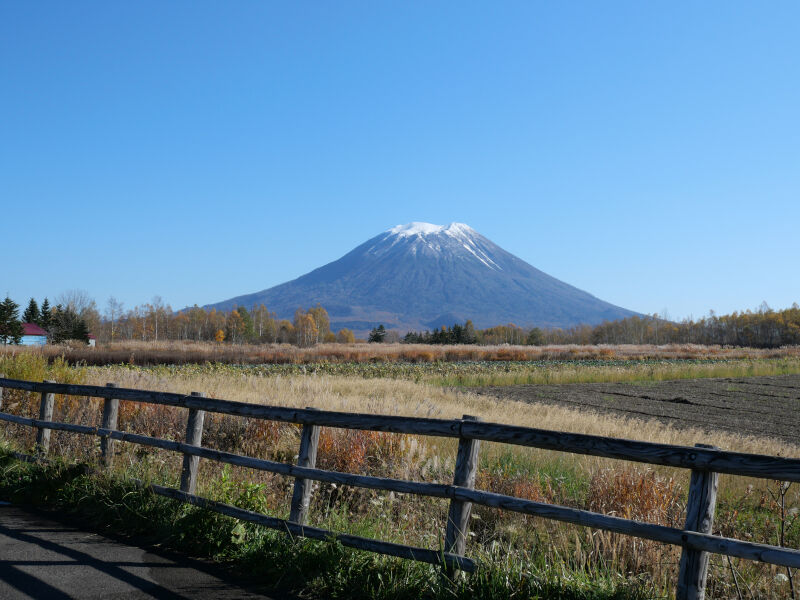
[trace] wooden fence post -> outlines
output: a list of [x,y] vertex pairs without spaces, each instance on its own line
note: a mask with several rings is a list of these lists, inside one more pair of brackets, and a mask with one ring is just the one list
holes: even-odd
[[[685,530],[695,531],[708,534],[712,533],[719,476],[717,472],[692,470],[690,482]],[[676,593],[676,600],[704,600],[709,558],[709,552],[683,548],[681,556],[678,583]],[[697,443],[694,447],[714,449],[716,447]]]
[[[189,494],[195,494],[198,467],[199,465],[199,456],[184,454],[180,488],[181,491]],[[202,441],[202,436],[205,412],[204,410],[190,408],[187,423],[185,443],[194,446],[200,446]],[[197,397],[205,397],[205,394],[198,392],[192,392],[191,395]]]
[[[54,393],[41,392],[41,398],[39,416],[39,420],[48,421],[52,421],[54,406]],[[37,448],[37,453],[45,454],[49,451],[50,437],[50,429],[42,427],[38,427],[36,444]],[[44,383],[55,383],[55,380],[44,380]]]
[[[118,422],[119,400],[111,398],[104,399],[101,428],[105,429],[116,430]],[[106,436],[100,438],[101,458],[103,465],[107,468],[111,467],[113,462],[114,440]],[[106,386],[111,388],[118,387],[116,383],[107,383]]]
[[[463,555],[465,551],[472,503],[452,499],[449,508],[443,551],[459,555]],[[459,438],[453,485],[473,489],[477,473],[480,441],[476,439]],[[452,567],[446,567],[444,571],[448,578],[452,580],[456,570]],[[479,417],[464,415],[461,420],[468,421],[479,421]]]
[[[0,410],[2,410],[3,391],[3,387],[1,385],[0,387]],[[5,378],[5,374],[4,373],[0,373],[0,379]]]
[[[308,514],[312,489],[313,481],[305,478],[295,478],[289,521],[301,525],[305,524]],[[316,462],[320,430],[320,426],[305,424],[302,430],[297,462],[297,466],[312,468],[316,467]],[[318,410],[308,406],[306,410]]]

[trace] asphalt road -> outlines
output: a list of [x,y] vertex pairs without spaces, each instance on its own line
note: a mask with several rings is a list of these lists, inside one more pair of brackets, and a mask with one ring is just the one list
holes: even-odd
[[253,589],[242,587],[220,571],[200,561],[145,549],[112,540],[101,535],[80,530],[69,525],[6,503],[0,503],[0,598],[6,600],[29,599],[88,599],[111,598],[126,600],[152,598],[168,600],[189,599],[212,599],[216,600],[270,598]]

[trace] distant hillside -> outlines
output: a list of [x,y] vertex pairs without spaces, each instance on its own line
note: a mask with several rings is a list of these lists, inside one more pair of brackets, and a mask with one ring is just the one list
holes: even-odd
[[520,326],[567,327],[579,324],[591,324],[633,316],[634,312],[612,305],[546,274],[504,250],[466,225],[457,222],[444,227],[425,223],[413,223],[395,227],[372,238],[339,259],[289,282],[264,290],[208,305],[219,310],[228,310],[239,305],[249,307],[263,303],[281,317],[291,318],[296,308],[320,304],[329,312],[332,329],[347,327],[361,334],[380,323],[402,331],[419,330],[472,319],[477,328],[512,322]]

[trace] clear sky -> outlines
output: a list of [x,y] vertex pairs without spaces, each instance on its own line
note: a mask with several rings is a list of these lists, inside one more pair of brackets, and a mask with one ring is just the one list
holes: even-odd
[[757,307],[762,301],[781,309],[800,299],[800,2],[373,2],[17,2],[0,3],[0,223],[2,227],[0,289],[22,304],[76,288],[88,291],[102,308],[112,294],[130,307],[159,295],[174,308],[217,301],[274,286],[331,261],[387,228],[412,221],[464,222],[537,268],[615,304],[646,313],[668,310],[673,319]]

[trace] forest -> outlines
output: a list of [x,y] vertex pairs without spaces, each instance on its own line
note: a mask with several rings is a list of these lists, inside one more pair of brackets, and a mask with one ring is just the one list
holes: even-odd
[[[74,290],[56,297],[53,305],[46,297],[40,304],[32,297],[21,317],[17,311],[18,305],[9,298],[3,302],[0,317],[0,343],[15,343],[15,336],[2,336],[5,330],[17,332],[13,322],[35,322],[50,333],[50,341],[56,343],[71,339],[85,339],[88,333],[95,334],[99,343],[133,340],[151,341],[170,340],[189,340],[236,344],[247,343],[287,343],[306,348],[321,343],[353,343],[359,341],[349,328],[332,331],[329,314],[322,305],[296,309],[292,319],[280,318],[263,304],[250,307],[240,306],[227,312],[196,306],[176,311],[156,295],[151,302],[125,310],[123,304],[112,297],[101,311],[86,292]],[[796,303],[787,309],[775,310],[763,303],[758,309],[723,315],[710,314],[697,320],[687,319],[676,322],[657,314],[639,316],[593,325],[581,325],[565,329],[555,328],[524,327],[511,323],[480,329],[475,328],[472,321],[422,332],[398,332],[377,324],[368,337],[369,342],[394,342],[436,344],[534,345],[569,344],[697,344],[765,348],[800,344],[800,306]]]
[[680,344],[685,343],[762,348],[774,348],[800,344],[800,307],[796,302],[789,309],[775,310],[764,304],[755,311],[748,310],[724,315],[717,315],[712,311],[706,316],[697,320],[687,319],[675,323],[656,315],[630,318],[601,324],[593,327],[582,326],[564,330],[550,330],[543,332],[543,343],[550,344],[568,343],[583,344]]

